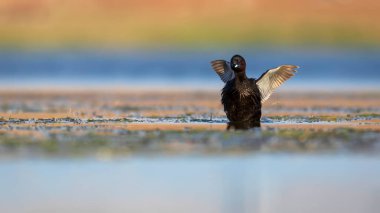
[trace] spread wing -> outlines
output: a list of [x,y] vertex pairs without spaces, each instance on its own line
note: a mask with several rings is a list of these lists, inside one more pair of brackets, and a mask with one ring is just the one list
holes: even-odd
[[271,69],[262,74],[261,76],[256,82],[261,94],[261,102],[264,103],[270,96],[274,91],[277,88],[283,83],[295,74],[297,68],[299,68],[298,66],[292,65],[283,65],[276,68]]
[[235,78],[235,75],[232,69],[231,68],[230,63],[224,60],[213,60],[215,61],[211,61],[211,65],[214,70],[219,76],[224,83],[229,82],[227,81],[231,80]]

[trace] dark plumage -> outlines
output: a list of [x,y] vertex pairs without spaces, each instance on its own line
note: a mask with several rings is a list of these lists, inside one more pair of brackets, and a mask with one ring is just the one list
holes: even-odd
[[230,63],[223,60],[216,60],[211,62],[213,68],[220,77],[226,84],[222,91],[222,103],[224,107],[224,110],[230,122],[228,124],[228,129],[232,128],[237,129],[247,129],[255,127],[260,127],[261,110],[262,104],[273,93],[274,89],[280,86],[281,84],[292,76],[298,67],[293,65],[285,65],[266,71],[259,79],[249,78],[246,75],[246,63],[244,58],[240,55],[236,55],[231,58]]

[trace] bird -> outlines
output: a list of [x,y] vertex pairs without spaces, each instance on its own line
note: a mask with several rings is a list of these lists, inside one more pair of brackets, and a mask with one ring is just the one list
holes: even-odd
[[240,55],[234,55],[229,62],[225,60],[214,60],[210,62],[213,69],[219,76],[225,85],[221,93],[221,102],[224,107],[224,111],[229,121],[226,129],[249,129],[262,126],[261,125],[260,121],[262,104],[270,97],[274,90],[283,84],[288,79],[295,75],[299,66],[293,65],[282,65],[266,71],[258,78],[248,78],[246,74],[246,60]]

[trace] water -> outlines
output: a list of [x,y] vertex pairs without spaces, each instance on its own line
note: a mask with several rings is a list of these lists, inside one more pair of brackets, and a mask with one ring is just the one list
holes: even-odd
[[[287,213],[308,212],[380,213],[380,160],[379,156],[349,154],[345,155],[303,154],[284,155],[255,153],[248,154],[224,155],[180,156],[141,155],[103,161],[94,158],[62,159],[53,158],[0,160],[0,212],[187,212],[254,212],[265,213],[280,212]],[[100,88],[109,86],[156,87],[184,87],[196,89],[209,88],[221,88],[223,84],[211,69],[209,61],[222,58],[227,59],[237,52],[229,51],[202,52],[176,51],[89,50],[73,51],[4,51],[0,52],[0,87],[3,91],[10,87],[63,86],[79,86]],[[332,88],[341,89],[380,89],[379,83],[380,51],[332,50],[316,50],[262,49],[251,51],[239,51],[248,61],[248,75],[257,77],[267,69],[283,64],[295,64],[302,67],[297,75],[284,85],[284,89],[303,89],[328,90]]]
[[134,157],[127,159],[116,159],[109,161],[101,161],[90,159],[21,160],[9,162],[0,161],[0,212],[260,212],[264,213],[277,212],[289,213],[310,212],[376,213],[380,211],[380,158],[366,156],[334,156],[324,155],[320,156],[292,155],[246,155],[248,156],[200,157]]
[[301,88],[306,88],[322,90],[331,88],[356,90],[357,89],[379,89],[380,72],[377,71],[380,66],[380,51],[373,50],[303,49],[256,49],[258,50],[222,51],[174,51],[164,50],[160,51],[114,50],[90,50],[70,51],[66,50],[34,51],[0,51],[0,82],[3,87],[12,86],[78,86],[93,86],[97,87],[108,86],[170,87],[187,87],[196,89],[209,88],[221,88],[223,84],[210,67],[210,61],[216,59],[229,59],[233,54],[238,53],[242,54],[248,62],[248,75],[258,78],[265,70],[284,64],[294,64],[302,67],[296,77],[289,80],[284,87],[288,89]]

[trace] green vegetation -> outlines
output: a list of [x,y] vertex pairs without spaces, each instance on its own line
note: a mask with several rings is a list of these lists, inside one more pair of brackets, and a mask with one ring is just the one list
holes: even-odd
[[376,113],[363,113],[358,115],[361,117],[368,118],[380,118],[380,114]]
[[[378,148],[380,132],[356,130],[348,128],[341,128],[329,130],[313,130],[273,129],[245,131],[185,131],[119,131],[115,134],[107,135],[101,134],[101,131],[94,132],[89,128],[86,134],[74,134],[76,130],[70,130],[63,133],[53,133],[48,135],[43,139],[31,137],[0,135],[0,150],[3,156],[17,156],[26,154],[33,156],[96,156],[107,153],[110,156],[119,156],[147,154],[206,154],[256,153],[279,152],[297,153],[324,152],[357,152],[376,153],[380,152]],[[25,150],[30,151],[25,154]]]

